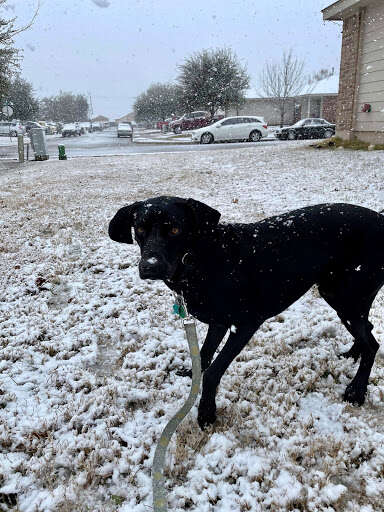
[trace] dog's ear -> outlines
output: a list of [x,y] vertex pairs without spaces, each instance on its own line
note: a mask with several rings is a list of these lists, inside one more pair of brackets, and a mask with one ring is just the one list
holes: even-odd
[[186,203],[192,212],[195,218],[196,223],[199,229],[206,231],[205,230],[216,227],[219,221],[221,215],[220,212],[201,202],[191,198],[189,198]]
[[127,206],[120,208],[110,222],[109,224],[108,233],[111,239],[117,242],[122,243],[132,244],[133,242],[131,230],[133,224],[134,214],[137,209],[142,203],[142,201],[139,201]]

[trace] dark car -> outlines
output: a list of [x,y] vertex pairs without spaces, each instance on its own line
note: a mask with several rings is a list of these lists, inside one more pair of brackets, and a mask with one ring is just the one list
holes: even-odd
[[327,138],[332,137],[335,133],[335,124],[330,123],[324,119],[318,118],[307,118],[299,121],[291,126],[278,129],[275,133],[276,137],[282,140],[309,139],[307,138]]
[[31,129],[36,128],[41,128],[45,130],[45,129],[42,125],[37,122],[32,121],[28,121],[24,123],[25,129],[27,134],[29,133]]

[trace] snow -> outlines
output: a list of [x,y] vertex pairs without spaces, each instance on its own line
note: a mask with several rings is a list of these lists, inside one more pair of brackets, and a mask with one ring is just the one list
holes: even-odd
[[[188,396],[190,380],[176,375],[176,370],[190,365],[187,345],[181,325],[172,312],[173,296],[162,282],[140,280],[137,267],[139,252],[137,245],[119,245],[107,238],[107,223],[120,206],[142,199],[167,194],[196,198],[221,211],[223,222],[249,222],[313,203],[343,201],[378,209],[384,209],[384,152],[337,152],[309,149],[304,141],[271,145],[244,146],[239,149],[34,162],[0,172],[1,231],[0,357],[0,507],[12,499],[20,512],[95,511],[145,512],[151,508],[151,465],[156,443],[166,423]],[[343,403],[342,393],[358,367],[353,362],[336,356],[351,346],[352,338],[314,288],[286,311],[266,322],[226,372],[217,392],[218,419],[211,431],[203,433],[198,429],[196,405],[175,434],[168,453],[166,472],[169,510],[179,511],[313,511],[378,512],[382,510],[384,455],[384,353],[382,344],[370,379],[366,404],[360,408]],[[376,338],[382,343],[384,335],[384,293],[380,292],[370,312]],[[203,339],[207,326],[198,323],[199,340]]]
[[339,74],[335,74],[318,82],[317,82],[315,87],[308,92],[311,94],[338,94],[339,90]]

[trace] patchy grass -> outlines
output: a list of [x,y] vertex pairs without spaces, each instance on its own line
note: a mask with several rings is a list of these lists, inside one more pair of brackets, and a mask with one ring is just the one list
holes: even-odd
[[336,149],[341,148],[355,150],[371,151],[372,150],[384,150],[384,144],[373,144],[356,139],[348,141],[340,138],[341,137],[333,137],[323,141],[319,143],[313,144],[309,147],[314,147],[317,149],[325,148],[330,149]]

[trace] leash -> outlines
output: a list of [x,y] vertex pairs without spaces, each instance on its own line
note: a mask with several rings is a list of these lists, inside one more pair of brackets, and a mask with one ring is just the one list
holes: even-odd
[[153,461],[152,474],[153,504],[154,512],[167,512],[167,505],[165,485],[165,479],[163,473],[166,451],[172,436],[179,425],[191,409],[195,402],[200,389],[201,373],[201,367],[200,354],[196,329],[196,325],[194,319],[189,315],[182,295],[176,295],[176,300],[172,311],[182,319],[188,343],[192,365],[192,383],[188,398],[184,404],[177,413],[173,416],[164,429],[162,433],[156,448]]

